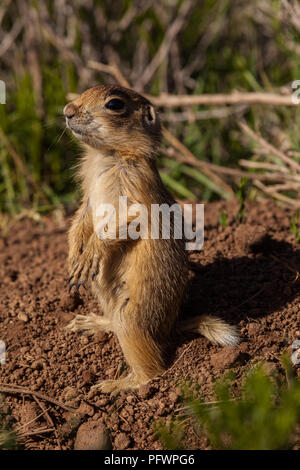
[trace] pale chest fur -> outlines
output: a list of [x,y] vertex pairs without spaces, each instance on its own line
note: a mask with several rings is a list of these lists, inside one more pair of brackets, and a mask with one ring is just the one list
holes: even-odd
[[82,173],[84,174],[83,183],[84,194],[87,196],[92,214],[94,228],[101,218],[101,214],[105,208],[105,205],[110,204],[118,208],[118,206],[120,191],[120,183],[119,178],[118,165],[114,156],[105,156],[98,152],[90,152],[87,156],[82,169]]

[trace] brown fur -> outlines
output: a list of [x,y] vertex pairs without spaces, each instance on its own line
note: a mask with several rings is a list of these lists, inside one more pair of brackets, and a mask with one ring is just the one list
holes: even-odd
[[[74,219],[69,234],[69,252],[70,286],[76,288],[90,280],[95,294],[101,304],[104,313],[103,317],[92,314],[85,316],[77,316],[68,327],[73,331],[84,330],[88,334],[100,329],[111,330],[117,335],[125,357],[131,368],[131,373],[125,378],[100,383],[97,387],[104,392],[117,392],[122,389],[137,387],[160,374],[165,368],[165,355],[169,340],[174,329],[188,279],[188,260],[183,240],[145,239],[132,240],[110,239],[101,240],[96,233],[97,216],[95,211],[101,202],[113,204],[118,215],[119,196],[127,196],[129,204],[136,203],[144,204],[150,210],[150,205],[166,203],[171,206],[175,201],[164,186],[159,176],[154,159],[161,138],[161,129],[158,117],[151,103],[143,97],[131,90],[115,86],[96,86],[82,94],[79,98],[66,106],[64,111],[68,126],[84,144],[86,150],[79,171],[84,199]],[[197,321],[198,329],[194,323],[181,325],[183,329],[197,331],[217,341],[222,339],[222,330],[215,327],[222,321],[208,317],[201,328],[201,317]],[[109,110],[104,105],[113,98],[123,99],[124,110]],[[234,330],[229,325],[224,334],[234,335]]]

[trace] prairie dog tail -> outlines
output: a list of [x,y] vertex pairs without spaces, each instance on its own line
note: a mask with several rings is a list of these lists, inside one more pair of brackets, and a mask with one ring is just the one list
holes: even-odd
[[239,343],[240,337],[238,331],[236,327],[227,323],[221,319],[217,317],[203,315],[199,315],[189,319],[179,322],[179,328],[180,332],[186,332],[200,334],[204,336],[208,339],[215,344],[219,344],[223,346],[229,345],[231,346],[235,346]]

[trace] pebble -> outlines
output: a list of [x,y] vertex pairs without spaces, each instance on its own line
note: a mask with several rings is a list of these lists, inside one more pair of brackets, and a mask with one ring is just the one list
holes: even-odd
[[84,384],[92,384],[94,379],[94,374],[89,370],[84,370],[82,373],[82,379]]
[[20,312],[17,317],[18,319],[24,322],[28,322],[28,315],[24,314],[26,313]]
[[130,445],[130,439],[127,434],[123,433],[121,433],[116,436],[114,443],[117,450],[122,450],[127,449]]
[[78,397],[79,393],[74,387],[66,387],[64,391],[64,398],[66,401],[70,401],[71,400]]
[[221,349],[221,351],[216,353],[211,356],[211,364],[212,364],[214,368],[221,370],[228,368],[232,366],[236,363],[243,359],[244,354],[239,351],[239,349],[231,346],[227,346]]
[[39,359],[38,359],[34,361],[33,361],[31,365],[33,369],[39,370],[43,369],[43,360]]
[[78,429],[74,445],[74,450],[108,450],[112,449],[112,446],[109,434],[106,428],[103,423],[91,422],[86,422],[81,425]]
[[143,399],[146,399],[150,397],[153,391],[153,390],[150,384],[144,384],[140,386],[138,392],[139,396]]
[[94,412],[94,408],[90,405],[82,401],[78,409],[77,408],[77,413],[90,416],[93,416]]

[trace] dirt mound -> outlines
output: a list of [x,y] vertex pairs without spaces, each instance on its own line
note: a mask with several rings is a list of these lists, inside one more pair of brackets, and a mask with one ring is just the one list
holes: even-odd
[[[259,360],[266,360],[272,368],[281,370],[280,360],[284,351],[292,352],[291,345],[299,336],[299,294],[300,250],[290,229],[291,212],[279,208],[270,201],[259,205],[247,206],[245,221],[238,225],[233,221],[238,207],[219,203],[205,205],[205,243],[202,251],[191,253],[192,268],[188,302],[183,309],[183,314],[213,314],[239,326],[243,339],[238,348],[213,346],[204,338],[185,338],[175,347],[172,364],[164,375],[136,392],[125,392],[115,398],[102,394],[90,394],[89,388],[99,380],[118,377],[126,367],[120,347],[113,334],[100,333],[89,339],[84,336],[66,331],[64,327],[75,315],[101,311],[88,289],[78,296],[68,295],[66,220],[65,227],[58,226],[52,218],[45,218],[40,225],[27,218],[16,222],[7,236],[0,239],[0,338],[7,344],[6,364],[0,366],[0,382],[22,386],[61,402],[66,408],[20,393],[5,396],[18,427],[27,423],[24,445],[26,449],[73,449],[77,429],[84,424],[87,429],[101,428],[101,423],[107,428],[114,448],[158,449],[162,446],[154,438],[153,423],[162,418],[168,422],[180,406],[180,389],[177,383],[186,378],[200,385],[202,396],[208,399],[212,396],[213,382],[229,368],[235,369],[238,380],[249,366]],[[189,448],[207,448],[207,441],[190,435]],[[221,226],[217,220],[221,209],[228,212],[227,227]],[[55,430],[37,434],[37,429],[47,427]],[[42,415],[41,404],[47,412]],[[76,408],[75,415],[68,407]]]

